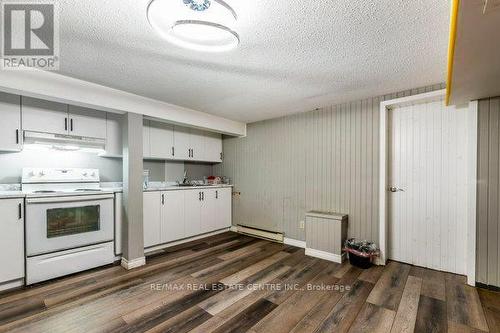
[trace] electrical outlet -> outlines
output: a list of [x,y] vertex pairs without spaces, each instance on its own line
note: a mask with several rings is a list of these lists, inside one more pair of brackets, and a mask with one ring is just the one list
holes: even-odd
[[305,221],[300,221],[299,223],[299,227],[300,229],[304,229],[305,227]]

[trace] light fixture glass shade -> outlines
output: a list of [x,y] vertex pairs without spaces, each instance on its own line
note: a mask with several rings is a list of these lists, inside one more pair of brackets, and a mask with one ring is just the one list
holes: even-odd
[[148,7],[147,14],[148,20],[151,26],[164,38],[170,42],[181,47],[187,48],[200,51],[215,52],[227,51],[235,48],[239,43],[239,36],[232,28],[237,19],[237,17],[233,9],[222,0],[152,0]]

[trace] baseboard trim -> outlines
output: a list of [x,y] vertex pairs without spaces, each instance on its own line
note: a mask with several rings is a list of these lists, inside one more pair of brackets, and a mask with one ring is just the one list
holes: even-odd
[[344,258],[345,258],[345,252],[341,255],[339,255],[319,250],[309,248],[305,248],[305,253],[306,255],[326,260],[331,261],[337,263],[342,263]]
[[159,245],[158,245],[145,249],[145,254],[151,254],[154,252],[173,246],[181,244],[200,239],[230,231],[230,228],[226,228],[219,230],[199,235],[188,238],[183,239]]
[[306,242],[304,241],[299,240],[285,237],[284,240],[284,244],[293,246],[301,248],[306,248]]
[[282,233],[271,231],[264,230],[251,227],[244,226],[242,225],[238,225],[237,228],[237,232],[243,234],[250,236],[264,239],[281,243],[283,243],[284,237]]
[[230,229],[230,231],[234,232],[238,232],[238,227],[236,226],[231,226]]
[[478,282],[476,282],[475,285],[476,287],[493,291],[498,292],[500,291],[500,287],[492,285],[489,285]]
[[0,292],[6,291],[8,290],[20,288],[24,286],[25,286],[24,278],[16,280],[15,280],[4,283],[0,285]]
[[122,257],[121,262],[121,266],[128,270],[129,270],[146,265],[146,261],[145,257],[138,258],[131,260],[130,261],[125,258]]

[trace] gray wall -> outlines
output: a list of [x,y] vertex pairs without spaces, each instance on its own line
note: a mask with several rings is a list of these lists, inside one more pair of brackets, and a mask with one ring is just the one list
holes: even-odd
[[476,280],[481,283],[500,287],[500,228],[499,224],[500,212],[500,136],[500,97],[487,99],[479,101],[478,130],[478,176],[477,199],[477,271]]
[[189,180],[202,180],[205,176],[209,176],[213,174],[213,166],[210,164],[203,163],[168,161],[144,160],[144,169],[150,170],[150,181],[182,181],[184,173],[184,171],[187,171],[187,176]]
[[210,164],[187,162],[185,164],[185,169],[187,172],[187,176],[189,179],[198,180],[203,180],[204,177],[208,176],[213,175],[213,166]]
[[144,170],[148,170],[150,171],[149,178],[150,181],[165,181],[166,177],[165,161],[158,161],[144,160],[143,165]]
[[304,220],[305,212],[312,210],[335,211],[349,214],[349,236],[378,241],[379,131],[379,106],[381,101],[444,88],[444,84],[431,86],[323,108],[319,110],[248,124],[246,138],[225,138],[223,142],[224,162],[213,169],[216,174],[230,177],[241,195],[233,197],[233,224],[242,224],[264,229],[284,232],[287,237],[304,240],[304,230],[299,228],[299,221]]
[[[101,181],[106,182],[122,182],[122,159],[100,157],[94,153],[74,152],[67,152],[52,150],[25,150],[17,153],[10,153],[0,152],[0,184],[6,184],[21,183],[22,167],[54,167],[95,168],[100,170]],[[150,181],[178,181],[182,179],[185,168],[188,172],[189,179],[203,179],[203,176],[211,175],[213,171],[212,165],[208,164],[198,164],[169,161],[160,161],[144,160],[144,169],[150,170]]]
[[96,168],[100,170],[101,180],[105,182],[114,181],[122,181],[122,163],[121,159],[104,158],[98,156],[94,153],[74,152],[67,152],[51,150],[26,150],[16,153],[0,153],[0,183],[20,183],[21,179],[21,171],[23,167],[64,167],[68,168],[72,167],[87,168]]

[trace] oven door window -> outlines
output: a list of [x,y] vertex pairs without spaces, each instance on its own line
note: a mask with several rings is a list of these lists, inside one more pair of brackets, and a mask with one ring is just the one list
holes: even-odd
[[48,209],[47,212],[47,238],[51,238],[79,234],[88,232],[99,231],[100,229],[100,205],[94,205],[92,206],[60,208]]

